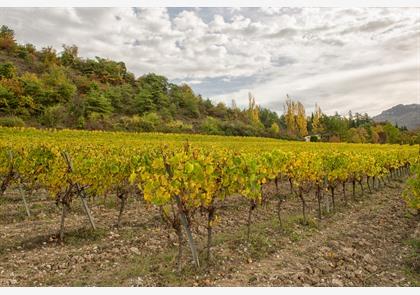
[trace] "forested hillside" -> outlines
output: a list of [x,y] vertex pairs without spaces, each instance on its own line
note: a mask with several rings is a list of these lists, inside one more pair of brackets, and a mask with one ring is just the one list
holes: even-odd
[[280,116],[275,112],[257,105],[254,97],[249,93],[249,108],[239,109],[233,99],[230,107],[223,103],[215,104],[209,99],[194,93],[190,86],[170,83],[166,77],[151,73],[138,77],[128,71],[124,63],[98,57],[94,59],[78,57],[78,47],[63,45],[63,50],[58,52],[50,46],[38,50],[31,44],[18,44],[15,39],[14,31],[4,25],[0,29],[0,126],[23,126],[83,129],[95,130],[144,131],[195,133],[226,135],[259,136],[294,139],[301,139],[309,135],[315,135],[312,140],[384,143],[413,143],[419,140],[418,132],[408,132],[403,128],[398,128],[390,124],[376,124],[366,115],[357,114],[346,117],[336,115],[327,117],[318,106],[315,112],[308,117],[303,105],[288,98],[284,104],[285,114]]

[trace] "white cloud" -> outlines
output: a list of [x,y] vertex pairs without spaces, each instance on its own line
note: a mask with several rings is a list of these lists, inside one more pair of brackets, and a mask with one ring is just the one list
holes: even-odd
[[203,82],[200,80],[184,80],[179,83],[181,84],[186,84],[193,85],[200,84]]
[[331,114],[338,110],[343,115],[350,109],[362,113],[368,110],[373,114],[379,113],[383,108],[387,108],[399,103],[410,103],[419,102],[420,86],[418,82],[418,60],[413,59],[404,62],[382,66],[378,65],[362,69],[346,70],[329,73],[321,73],[296,80],[285,77],[274,78],[251,89],[245,89],[225,95],[218,96],[218,100],[227,101],[233,98],[238,100],[239,104],[246,105],[246,94],[251,90],[257,98],[263,99],[266,105],[272,109],[281,112],[286,94],[303,102],[311,111],[316,102],[322,106],[324,111]]
[[162,8],[133,9],[129,8],[2,8],[0,12],[0,22],[14,28],[18,42],[31,42],[39,48],[50,44],[60,52],[62,44],[78,44],[80,54],[85,57],[101,56],[124,61],[129,69],[138,75],[150,72],[155,72],[180,81],[188,81],[194,87],[215,82],[215,87],[226,85],[233,79],[236,86],[218,90],[219,95],[214,99],[229,102],[233,98],[245,103],[248,90],[253,91],[259,103],[280,110],[285,93],[295,95],[310,107],[316,101],[329,112],[337,111],[344,112],[351,108],[357,111],[366,111],[373,114],[398,102],[420,102],[418,70],[420,66],[419,8],[353,8],[349,9],[337,8],[208,8],[177,10]]

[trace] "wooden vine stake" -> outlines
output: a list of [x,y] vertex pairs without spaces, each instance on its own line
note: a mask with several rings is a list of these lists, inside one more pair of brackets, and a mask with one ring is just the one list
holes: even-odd
[[[200,265],[198,254],[193,238],[189,223],[185,214],[183,206],[181,199],[179,195],[175,195],[174,198],[178,209],[178,213],[179,219],[187,235],[189,245],[196,268],[197,267],[201,266]],[[169,164],[167,163],[166,158],[162,150],[162,157],[164,161],[165,168],[170,179],[174,178],[173,177],[173,173]],[[180,243],[181,243],[182,235],[178,235],[180,239]],[[179,258],[182,253],[180,248],[180,253]]]
[[[82,203],[85,212],[87,216],[91,226],[93,230],[97,230],[92,216],[87,203],[86,198],[86,194],[83,188],[77,183],[73,184],[72,182],[71,186],[73,186],[76,188],[76,192],[80,199]],[[62,154],[67,164],[68,168],[68,172],[73,172],[73,166],[70,158],[67,152],[63,152]],[[65,216],[65,211],[63,208],[63,213]]]
[[318,220],[320,221],[322,219],[322,215],[321,202],[322,201],[321,188],[319,183],[317,183],[316,198],[317,198],[318,208]]
[[280,227],[280,229],[283,229],[283,224],[281,216],[281,206],[284,200],[283,196],[280,195],[279,187],[279,183],[278,177],[275,177],[275,178],[276,195],[278,199],[277,208],[277,215]]
[[118,230],[121,227],[122,223],[122,218],[124,209],[126,204],[127,196],[126,194],[122,193],[117,197],[120,199],[120,208],[118,217],[117,226]]
[[303,195],[303,189],[300,187],[299,186],[298,196],[302,203],[302,210],[303,220],[303,224],[306,225],[308,224],[306,212],[306,201]]
[[179,216],[181,223],[185,230],[187,235],[188,241],[191,251],[194,262],[197,267],[201,266],[200,265],[197,249],[196,249],[191,230],[188,222],[184,212],[182,209],[182,206],[180,198],[178,195],[175,195],[175,200],[177,204],[179,212]]
[[212,206],[208,209],[207,224],[207,262],[209,263],[211,259],[211,253],[212,237],[212,233],[213,223],[215,219],[215,208],[212,203]]
[[251,223],[252,217],[252,213],[255,209],[257,206],[257,204],[255,200],[251,200],[248,212],[247,229],[247,239],[248,243],[250,241]]
[[69,185],[63,193],[58,193],[56,203],[57,201],[57,205],[60,204],[62,205],[61,211],[60,228],[59,235],[59,239],[62,243],[64,240],[65,218],[70,207],[69,206],[71,198],[73,191],[72,193],[73,188],[71,184],[70,183]]
[[344,180],[342,183],[343,194],[345,205],[346,205],[348,204],[346,192],[346,183]]
[[93,230],[96,230],[96,227],[92,216],[87,203],[86,198],[87,198],[85,192],[83,188],[81,188],[79,184],[76,184],[76,188],[78,192],[78,195],[81,200],[86,214]]
[[62,204],[62,210],[60,226],[60,230],[59,237],[60,241],[63,241],[64,239],[64,232],[65,226],[64,228],[65,223],[65,219],[68,207],[67,204],[63,203]]
[[20,181],[19,183],[19,191],[23,201],[25,208],[27,216],[29,217],[31,216],[30,212],[29,207],[26,200],[25,193],[22,187],[22,183]]

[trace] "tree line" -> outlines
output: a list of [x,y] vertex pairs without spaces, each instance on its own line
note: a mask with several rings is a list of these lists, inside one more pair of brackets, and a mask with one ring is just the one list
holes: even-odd
[[92,59],[79,57],[77,46],[63,45],[63,51],[57,52],[53,47],[44,47],[38,51],[33,44],[17,44],[13,30],[3,25],[0,29],[0,126],[30,126],[40,128],[52,127],[97,130],[198,133],[222,135],[259,136],[293,139],[302,139],[309,134],[317,135],[312,140],[393,143],[408,143],[417,140],[414,135],[403,129],[387,124],[374,124],[368,117],[357,114],[351,118],[345,118],[337,115],[328,116],[317,110],[308,117],[305,113],[305,109],[301,103],[287,98],[283,115],[257,105],[253,95],[249,93],[249,104],[247,108],[239,108],[233,99],[230,107],[221,102],[217,104],[194,93],[190,86],[186,84],[179,85],[169,82],[166,77],[152,73],[137,77],[127,70],[125,63],[98,57]]
[[371,143],[416,144],[420,143],[420,130],[410,131],[404,126],[394,125],[388,122],[374,122],[366,113],[362,114],[358,113],[353,114],[350,110],[345,117],[336,113],[330,116],[323,113],[319,105],[315,104],[314,110],[310,116],[306,116],[304,106],[298,101],[293,101],[288,97],[284,105],[286,126],[286,133],[289,137],[298,139],[306,137],[311,141],[346,142],[355,143]]

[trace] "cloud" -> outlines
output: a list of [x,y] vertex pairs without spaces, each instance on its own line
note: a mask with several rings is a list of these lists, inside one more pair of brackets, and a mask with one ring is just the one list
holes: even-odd
[[192,85],[200,84],[204,81],[198,80],[184,80],[177,83],[181,84],[185,84]]
[[361,31],[368,32],[372,32],[377,30],[386,28],[393,24],[393,21],[389,20],[375,20],[377,21],[372,21],[360,26],[359,30]]
[[298,32],[296,29],[292,28],[284,28],[276,32],[268,35],[265,37],[272,38],[279,38],[292,37],[298,34]]
[[[400,63],[385,65],[378,65],[363,69],[344,70],[338,72],[313,75],[297,80],[287,80],[283,78],[275,78],[252,88],[254,95],[258,98],[267,98],[262,105],[281,113],[286,94],[302,101],[311,111],[316,103],[321,104],[323,110],[331,114],[338,110],[343,115],[350,109],[363,113],[368,110],[373,114],[380,113],[383,108],[387,108],[399,103],[419,102],[418,96],[420,92],[420,86],[418,82],[418,64],[415,59]],[[245,98],[248,90],[243,89],[226,95],[220,96],[218,100],[227,101],[233,98]],[[238,104],[245,105],[247,100],[241,99]]]
[[328,112],[346,112],[350,109],[374,114],[397,102],[419,102],[420,35],[419,30],[418,9],[414,8],[192,8],[1,8],[0,13],[0,22],[14,28],[18,42],[32,43],[39,48],[50,45],[60,51],[62,44],[77,44],[81,56],[92,58],[96,56],[106,57],[125,62],[129,70],[138,75],[154,72],[167,76],[171,81],[189,83],[198,92],[217,101],[223,100],[228,103],[234,98],[240,105],[247,105],[247,91],[252,91],[261,105],[282,111],[282,103],[286,93],[302,100],[309,110],[316,100]]

